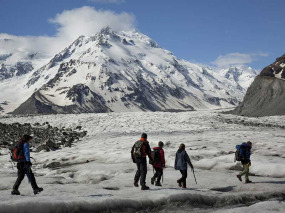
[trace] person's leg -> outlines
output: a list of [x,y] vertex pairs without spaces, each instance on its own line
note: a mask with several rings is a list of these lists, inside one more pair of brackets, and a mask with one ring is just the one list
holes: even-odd
[[157,183],[160,183],[162,175],[163,175],[163,169],[162,168],[158,168],[157,171]]
[[147,168],[147,164],[146,159],[144,159],[141,161],[140,168],[140,174],[141,174],[140,178],[140,182],[141,186],[145,186],[146,184],[145,179],[146,181]]
[[138,160],[136,161],[137,169],[134,179],[134,184],[137,186],[139,180],[141,175],[140,165],[140,161]]
[[17,163],[17,167],[18,171],[17,175],[18,175],[17,179],[13,187],[13,190],[18,190],[19,187],[21,183],[24,178],[25,174],[25,171],[23,163]]
[[241,176],[245,175],[247,171],[247,167],[246,164],[243,164],[243,169],[239,174],[239,176]]
[[187,174],[187,168],[186,170],[182,170],[182,187],[185,188],[186,188],[186,184]]
[[181,178],[177,180],[177,182],[180,188],[182,186],[181,182],[182,184],[182,181],[183,174],[182,170],[179,170],[182,176]]
[[245,179],[248,183],[249,179],[249,166],[247,163],[245,166]]
[[155,172],[153,177],[151,179],[151,184],[154,184],[155,181],[158,176],[158,173],[157,168],[154,168]]
[[31,169],[32,168],[28,168],[28,171],[27,171],[29,174],[30,179],[31,183],[31,185],[33,189],[34,190],[39,188],[36,182],[35,176],[34,175]]

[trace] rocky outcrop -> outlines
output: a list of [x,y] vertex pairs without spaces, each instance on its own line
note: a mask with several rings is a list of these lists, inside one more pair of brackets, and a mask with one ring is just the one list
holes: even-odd
[[266,67],[261,71],[260,75],[257,76],[254,81],[248,89],[243,101],[239,106],[229,113],[245,116],[254,117],[264,116],[285,115],[285,58],[285,54],[277,59],[274,63]]
[[274,77],[282,79],[285,79],[285,54],[280,57],[276,59],[276,61],[272,64],[264,68],[260,74],[260,76],[265,76]]
[[255,79],[249,88],[242,103],[236,108],[229,113],[245,116],[253,117],[266,116],[281,115],[285,115],[285,81],[274,77],[265,76],[263,75],[258,75]]
[[73,129],[62,127],[63,128],[53,127],[47,122],[42,123],[44,124],[35,123],[35,124],[26,123],[22,124],[18,123],[14,123],[10,124],[0,123],[0,146],[6,148],[14,146],[24,134],[32,135],[33,137],[32,143],[30,145],[32,150],[37,152],[42,151],[54,151],[58,149],[62,146],[66,146],[70,147],[79,140],[87,135],[87,131],[83,131],[82,127]]

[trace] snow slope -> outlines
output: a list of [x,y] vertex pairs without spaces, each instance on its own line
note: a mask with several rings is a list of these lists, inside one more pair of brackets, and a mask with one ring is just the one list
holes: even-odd
[[[231,115],[221,114],[217,111],[201,111],[195,112],[168,113],[164,112],[144,113],[139,112],[129,113],[55,115],[21,117],[7,116],[0,118],[0,122],[9,123],[18,122],[22,123],[49,122],[52,126],[63,127],[74,127],[81,125],[89,134],[70,148],[65,147],[57,151],[49,152],[31,153],[38,160],[32,165],[40,186],[44,187],[44,193],[33,197],[31,188],[25,180],[19,189],[24,196],[12,197],[10,191],[16,177],[16,171],[11,169],[11,165],[8,160],[7,150],[1,149],[0,162],[1,191],[0,200],[1,212],[27,212],[31,209],[43,212],[78,212],[82,211],[103,212],[113,211],[124,212],[146,211],[159,212],[221,212],[257,212],[257,210],[284,212],[285,174],[284,162],[285,156],[284,134],[285,120],[281,117],[247,118]],[[130,159],[130,149],[142,132],[148,133],[151,147],[157,146],[158,141],[165,141],[166,167],[164,174],[163,188],[159,188],[152,186],[150,191],[146,192],[132,186],[136,167]],[[187,185],[190,188],[186,190],[178,189],[176,181],[181,175],[173,167],[175,154],[180,143],[184,143],[195,168],[198,185],[194,182],[190,169]],[[253,146],[252,165],[250,169],[252,184],[243,184],[235,177],[240,167],[239,163],[233,161],[235,145],[251,139]],[[147,182],[150,186],[150,178],[153,170],[148,166]],[[58,162],[59,166],[55,168],[49,168],[45,166],[53,162]]]

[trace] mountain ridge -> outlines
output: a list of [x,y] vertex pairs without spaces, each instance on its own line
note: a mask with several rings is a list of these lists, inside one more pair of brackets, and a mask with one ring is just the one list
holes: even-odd
[[[124,32],[115,32],[108,28],[104,28],[98,34],[91,36],[80,36],[73,43],[57,54],[46,64],[26,76],[24,87],[26,93],[30,95],[22,103],[29,99],[29,103],[37,103],[37,101],[52,107],[58,113],[68,113],[95,112],[100,111],[104,112],[113,111],[167,111],[203,109],[221,107],[227,107],[237,105],[241,99],[245,91],[243,87],[220,75],[210,68],[197,65],[177,58],[169,51],[162,48],[150,38],[136,31]],[[28,112],[24,109],[17,109],[14,113]],[[35,105],[28,107],[26,102],[23,106],[32,109]],[[99,101],[99,105],[94,104],[94,100]],[[99,111],[98,106],[103,107]],[[45,97],[44,99],[38,97]]]

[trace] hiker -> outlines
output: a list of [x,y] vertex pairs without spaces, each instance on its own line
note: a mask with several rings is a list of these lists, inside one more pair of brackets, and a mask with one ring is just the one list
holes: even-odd
[[237,145],[236,148],[238,151],[239,159],[237,160],[240,160],[243,166],[243,171],[238,174],[237,177],[241,182],[242,180],[242,176],[245,175],[245,183],[249,183],[253,182],[249,180],[249,168],[251,165],[250,155],[251,155],[252,142],[248,141],[246,144],[245,142],[240,145]]
[[162,186],[160,182],[163,175],[163,168],[165,168],[165,161],[164,152],[163,148],[164,144],[161,140],[158,144],[158,147],[153,148],[153,160],[152,164],[155,171],[155,173],[153,177],[151,179],[151,184],[153,185],[155,182],[155,186]]
[[131,156],[134,163],[136,163],[137,167],[137,171],[134,178],[134,186],[138,187],[139,186],[138,183],[140,179],[141,190],[148,190],[149,188],[146,184],[145,179],[146,181],[147,168],[147,164],[146,157],[148,154],[149,159],[153,161],[151,149],[150,148],[149,143],[147,140],[147,134],[145,133],[143,133],[140,140],[136,142],[132,148],[131,152]]
[[30,150],[29,143],[32,139],[32,137],[28,135],[24,135],[21,139],[17,145],[18,151],[17,156],[19,160],[18,161],[17,165],[18,173],[18,177],[13,187],[13,191],[10,193],[13,195],[20,195],[20,193],[18,190],[19,187],[26,174],[35,194],[37,194],[42,191],[43,191],[43,188],[38,187],[33,173],[31,169],[32,164],[30,160]]
[[186,188],[187,170],[187,165],[188,163],[191,168],[191,170],[194,170],[193,166],[187,153],[185,150],[185,146],[184,144],[180,144],[179,148],[176,154],[175,163],[174,167],[176,170],[180,170],[182,176],[177,182],[179,186],[179,187]]

